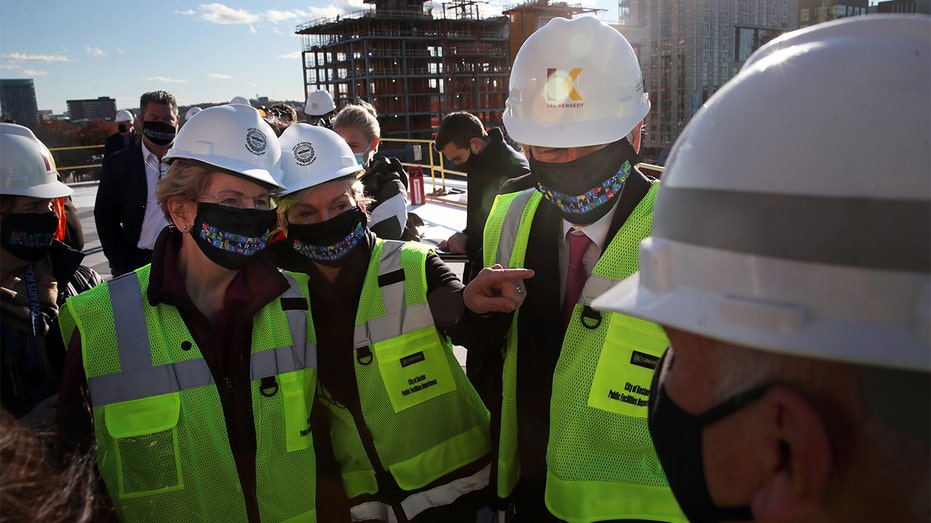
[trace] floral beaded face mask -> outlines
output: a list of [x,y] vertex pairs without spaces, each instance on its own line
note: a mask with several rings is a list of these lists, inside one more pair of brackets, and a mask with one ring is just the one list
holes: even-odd
[[287,238],[296,251],[320,264],[335,267],[340,265],[344,256],[360,243],[365,236],[367,217],[365,213],[358,205],[328,220],[312,224],[289,224]]
[[564,219],[577,224],[586,224],[593,223],[609,212],[615,202],[631,172],[631,163],[625,159],[626,149],[622,141],[616,142],[590,154],[572,161],[563,163],[549,163],[530,158],[531,171],[538,177],[537,190],[543,193],[545,199],[559,209]]
[[243,209],[198,201],[194,226],[191,231],[196,244],[211,261],[230,270],[240,270],[254,260],[254,255],[266,247],[269,236],[269,231],[275,215],[273,210]]

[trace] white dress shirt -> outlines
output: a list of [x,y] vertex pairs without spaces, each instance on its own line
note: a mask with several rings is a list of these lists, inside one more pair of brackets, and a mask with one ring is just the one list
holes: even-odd
[[161,163],[157,156],[148,149],[143,141],[141,146],[145,167],[147,191],[147,200],[143,222],[137,247],[141,249],[153,249],[157,238],[162,229],[169,224],[157,202],[156,195],[156,184],[167,170],[167,166]]

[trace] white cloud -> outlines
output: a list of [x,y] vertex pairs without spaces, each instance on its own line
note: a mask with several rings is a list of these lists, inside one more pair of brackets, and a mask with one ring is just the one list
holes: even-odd
[[195,14],[195,11],[191,9],[186,9],[188,10],[178,11],[174,11],[174,14],[186,16],[191,16]]
[[125,55],[125,51],[121,48],[116,48],[114,52],[118,55]]
[[231,79],[232,77],[231,75],[218,73],[210,73],[212,74],[208,74],[208,77],[219,79]]
[[166,77],[157,76],[148,78],[147,77],[147,81],[159,82],[168,83],[177,83],[182,84],[189,83],[188,80],[168,78]]
[[306,18],[310,16],[307,12],[301,10],[287,11],[282,11],[271,9],[265,12],[265,18],[267,21],[275,23],[288,20],[295,19]]
[[62,55],[41,55],[35,54],[13,53],[3,55],[3,58],[13,61],[49,62],[68,62],[69,58]]
[[26,69],[22,71],[22,72],[24,76],[45,76],[49,74],[45,71]]
[[211,3],[209,4],[201,4],[198,6],[201,12],[199,18],[202,20],[224,25],[231,24],[251,24],[255,22],[261,21],[261,16],[242,9],[235,9],[219,3]]
[[293,59],[300,58],[301,54],[301,52],[300,51],[296,51],[291,53],[283,54],[276,56],[277,59]]
[[21,67],[17,64],[0,64],[0,69],[16,70],[20,68]]
[[101,49],[89,46],[86,46],[86,52],[92,56],[99,56],[106,55],[107,53]]

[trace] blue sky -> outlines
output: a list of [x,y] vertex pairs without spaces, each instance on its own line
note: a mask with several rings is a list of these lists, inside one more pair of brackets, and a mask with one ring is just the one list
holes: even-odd
[[[238,94],[246,97],[267,96],[271,99],[304,99],[300,58],[301,38],[293,34],[296,26],[316,19],[369,8],[359,0],[273,1],[226,1],[222,3],[202,3],[166,0],[157,1],[49,0],[3,0],[0,4],[0,78],[34,78],[39,110],[66,111],[66,100],[108,96],[116,99],[118,108],[136,108],[140,93],[156,89],[172,91],[180,105],[227,101]],[[617,0],[595,0],[580,5],[607,10],[600,17],[608,21],[617,19]],[[494,15],[519,1],[490,0],[479,4],[483,14]],[[436,0],[434,12],[442,12],[442,3]]]

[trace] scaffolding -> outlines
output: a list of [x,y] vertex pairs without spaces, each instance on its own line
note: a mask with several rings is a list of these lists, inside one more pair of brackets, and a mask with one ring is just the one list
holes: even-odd
[[323,18],[298,26],[295,32],[303,38],[302,55],[305,93],[319,88],[329,91],[340,107],[354,97],[366,100],[377,109],[383,138],[431,139],[442,117],[453,111],[467,111],[477,116],[488,127],[500,125],[507,95],[510,60],[507,16],[480,18],[477,0],[464,0],[443,4],[442,16],[435,17],[431,8],[424,9],[423,0],[369,0],[370,8],[332,18]]

